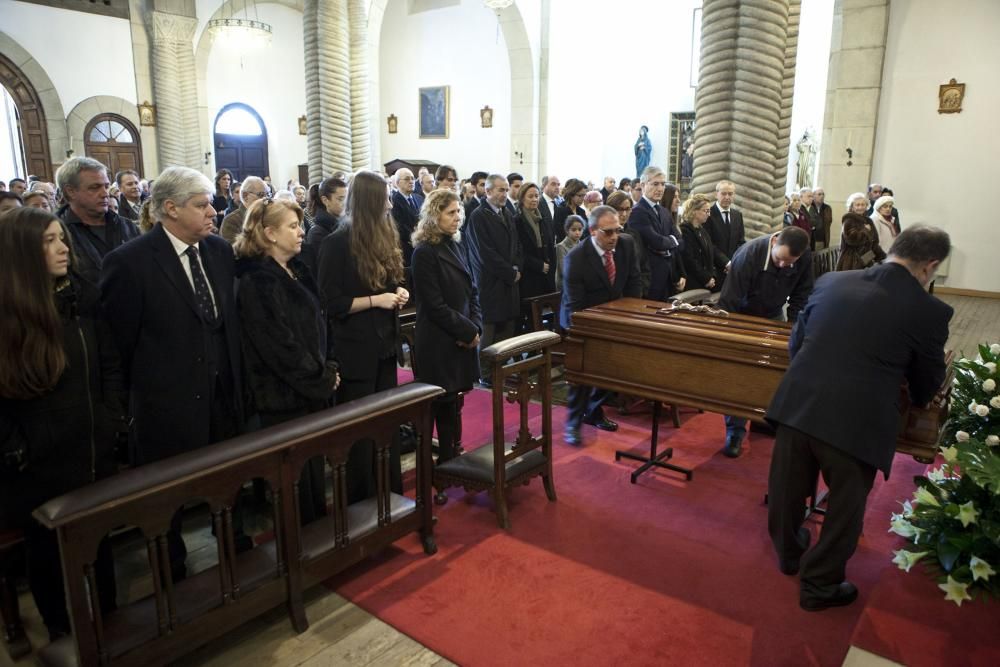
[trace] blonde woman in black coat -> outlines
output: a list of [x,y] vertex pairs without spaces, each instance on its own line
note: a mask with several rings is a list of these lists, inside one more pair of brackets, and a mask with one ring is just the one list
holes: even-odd
[[[303,241],[302,210],[295,202],[267,198],[253,202],[247,212],[243,230],[234,245],[239,286],[237,294],[246,377],[262,427],[267,427],[332,406],[338,382],[337,366],[327,342],[326,318],[310,271],[298,258]],[[326,514],[324,463],[318,458],[310,461],[303,472],[299,487],[300,509],[304,523]]]
[[[414,248],[412,264],[416,313],[415,367],[417,380],[441,386],[447,393],[434,401],[433,407],[439,445],[438,464],[455,457],[455,438],[460,418],[458,399],[460,392],[470,390],[479,375],[478,347],[483,326],[477,288],[471,270],[459,245],[460,207],[458,196],[452,190],[436,189],[429,194],[423,206],[418,226],[412,237]],[[444,494],[439,492],[435,499],[439,504],[447,500]]]
[[684,242],[681,258],[688,280],[686,287],[690,289],[707,289],[713,292],[719,291],[729,258],[719,249],[714,247],[711,237],[704,226],[710,215],[712,201],[704,194],[695,194],[690,197],[685,204],[682,223],[680,227]]

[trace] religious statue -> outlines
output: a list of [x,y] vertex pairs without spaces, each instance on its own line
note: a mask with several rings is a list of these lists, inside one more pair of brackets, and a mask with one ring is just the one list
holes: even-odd
[[649,164],[651,155],[651,145],[647,135],[648,133],[648,127],[644,125],[640,128],[639,135],[635,143],[634,148],[637,179]]
[[812,187],[814,182],[814,175],[815,161],[818,149],[812,133],[810,129],[806,129],[801,139],[796,145],[799,156],[798,162],[797,179],[798,187]]

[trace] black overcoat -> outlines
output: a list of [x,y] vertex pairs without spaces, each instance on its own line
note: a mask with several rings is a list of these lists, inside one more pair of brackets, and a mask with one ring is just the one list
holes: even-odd
[[520,313],[520,292],[516,274],[523,271],[523,250],[514,224],[504,208],[497,214],[487,202],[474,209],[470,222],[472,238],[475,244],[480,264],[478,285],[484,322],[501,322],[517,318]]

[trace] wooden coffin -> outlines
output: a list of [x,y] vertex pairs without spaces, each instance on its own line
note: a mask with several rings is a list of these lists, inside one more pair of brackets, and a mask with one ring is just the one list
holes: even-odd
[[[792,325],[735,313],[719,315],[664,308],[664,303],[632,299],[622,299],[575,313],[566,340],[565,376],[569,382],[594,386],[654,400],[761,421],[789,363],[788,343]],[[927,408],[910,407],[904,416],[897,449],[923,461],[934,459],[939,436],[946,418],[952,378],[949,374],[935,401]]]

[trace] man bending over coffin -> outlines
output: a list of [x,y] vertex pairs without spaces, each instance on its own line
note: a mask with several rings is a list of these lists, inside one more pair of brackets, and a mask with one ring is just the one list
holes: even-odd
[[[782,321],[786,321],[785,308],[787,303],[787,320],[794,323],[814,287],[809,234],[797,227],[788,227],[777,233],[757,238],[741,246],[731,260],[731,266],[719,300],[719,307],[727,311]],[[747,424],[747,419],[725,415],[726,439],[722,454],[731,458],[739,458]]]
[[[620,225],[618,213],[613,207],[601,205],[594,208],[589,215],[590,239],[581,239],[564,259],[562,300],[560,318],[562,327],[570,329],[572,313],[624,297],[640,297],[640,278],[637,254],[631,238]],[[580,432],[581,422],[593,425],[602,430],[615,431],[619,425],[605,417],[602,406],[609,395],[608,391],[584,386],[570,385],[564,435],[564,442],[578,447],[582,442]]]
[[[879,469],[889,478],[899,420],[898,400],[901,382],[907,380],[912,405],[926,405],[940,386],[946,374],[944,350],[953,309],[926,292],[939,265],[950,253],[950,237],[939,229],[917,226],[907,229],[894,240],[885,263],[860,271],[834,272],[821,276],[789,339],[790,365],[765,415],[777,429],[769,477],[768,527],[783,574],[798,574],[801,560],[800,607],[811,612],[852,603],[858,596],[857,588],[845,579],[846,562],[854,553],[861,530],[867,496]],[[828,508],[817,545],[807,552],[811,533],[802,527],[806,497],[812,495],[819,472],[829,488]]]

